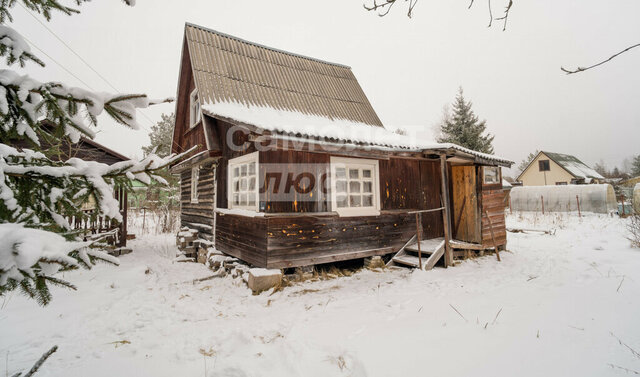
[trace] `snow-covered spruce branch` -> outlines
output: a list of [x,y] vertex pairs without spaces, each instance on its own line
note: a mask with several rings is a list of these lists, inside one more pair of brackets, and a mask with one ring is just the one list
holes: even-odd
[[[57,11],[67,15],[71,15],[81,13],[77,9],[66,6],[55,0],[21,0],[21,3],[30,10],[35,12],[44,16],[47,21],[51,19],[53,11]],[[19,0],[0,0],[0,23],[4,23],[7,21],[13,21],[10,10]],[[127,5],[134,6],[137,0],[121,0]],[[91,0],[72,0],[78,6]]]
[[114,184],[128,185],[130,179],[138,179],[148,184],[154,179],[159,182],[166,182],[156,172],[181,159],[187,154],[192,152],[193,148],[182,154],[161,158],[152,154],[141,160],[124,161],[112,165],[72,158],[64,162],[51,161],[43,153],[25,149],[21,151],[4,144],[0,144],[0,241],[0,294],[17,289],[46,306],[51,298],[47,283],[75,289],[72,284],[54,276],[60,270],[80,267],[89,268],[98,260],[117,264],[118,260],[99,250],[101,238],[95,236],[87,241],[78,240],[77,235],[69,226],[67,219],[69,215],[83,216],[78,208],[91,196],[95,199],[98,211],[94,216],[102,216],[122,222],[118,201],[113,196]]
[[92,138],[96,135],[91,127],[96,125],[98,116],[105,112],[121,124],[136,129],[140,128],[136,118],[136,109],[143,108],[160,103],[173,101],[172,98],[153,100],[148,99],[146,95],[140,94],[124,95],[120,94],[98,93],[75,87],[68,87],[63,84],[54,82],[42,83],[25,75],[20,75],[11,70],[0,70],[0,117],[3,125],[0,131],[0,137],[21,137],[25,136],[33,143],[39,146],[39,140],[37,136],[40,125],[40,120],[46,117],[60,126],[64,134],[70,137],[73,142],[77,142],[82,134]]

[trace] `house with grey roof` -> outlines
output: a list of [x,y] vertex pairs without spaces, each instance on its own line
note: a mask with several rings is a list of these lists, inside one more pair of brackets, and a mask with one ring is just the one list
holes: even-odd
[[517,178],[517,181],[522,182],[523,186],[563,185],[572,184],[580,184],[603,183],[604,177],[600,174],[573,155],[541,151],[529,164]]
[[178,84],[172,152],[192,151],[193,156],[172,166],[171,171],[181,178],[181,226],[195,230],[219,251],[257,267],[276,268],[300,267],[366,257],[390,255],[395,264],[428,269],[441,260],[446,267],[452,265],[456,249],[479,250],[505,248],[506,237],[501,167],[511,167],[512,161],[449,144],[400,135],[385,128],[355,77],[350,67],[273,48],[193,24],[186,24]]

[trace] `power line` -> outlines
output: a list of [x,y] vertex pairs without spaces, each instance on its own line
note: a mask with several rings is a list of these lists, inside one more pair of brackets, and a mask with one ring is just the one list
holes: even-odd
[[75,78],[89,89],[93,91],[96,91],[92,87],[77,76],[63,65],[53,58],[43,50],[37,46],[37,45],[22,34],[22,37],[35,48],[64,70],[69,74]]
[[[24,10],[27,13],[33,18],[78,58],[90,69],[98,76],[108,85],[119,94],[121,93],[113,84],[102,75],[94,68],[79,54],[72,48],[60,37],[43,22],[25,7],[22,3],[18,3]],[[156,123],[149,117],[140,109],[136,110],[153,125]],[[66,71],[70,73],[80,81],[84,83],[84,82],[71,73],[67,69],[63,67]],[[141,125],[147,132],[151,132],[148,128],[141,124]],[[48,56],[44,51],[36,46],[42,53]],[[55,60],[50,57],[49,58],[55,62]],[[55,63],[62,67],[58,62]],[[90,88],[86,83],[84,84]],[[35,46],[31,41],[31,43]]]

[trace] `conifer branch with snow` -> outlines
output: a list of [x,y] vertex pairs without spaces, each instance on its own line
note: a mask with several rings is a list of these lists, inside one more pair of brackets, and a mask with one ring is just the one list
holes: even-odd
[[[10,291],[18,289],[44,306],[51,300],[49,284],[75,289],[72,284],[55,276],[59,271],[79,267],[90,268],[98,260],[118,264],[117,260],[101,250],[105,237],[88,237],[71,228],[68,218],[84,219],[100,217],[110,221],[122,222],[119,204],[113,195],[115,187],[130,187],[130,180],[137,179],[147,184],[154,180],[167,183],[157,172],[191,152],[161,158],[151,153],[141,160],[124,161],[112,165],[76,158],[62,159],[54,157],[52,152],[65,143],[77,143],[82,136],[91,138],[95,136],[98,116],[105,113],[122,125],[134,129],[140,128],[136,120],[136,110],[171,99],[153,101],[143,94],[117,94],[99,93],[54,82],[41,82],[7,68],[0,71],[0,296]],[[30,46],[18,32],[4,23],[12,20],[10,9],[19,1],[15,0],[0,0],[0,56],[5,58],[9,65],[18,64],[23,67],[28,61],[43,66],[43,62],[31,53]],[[77,10],[63,5],[55,0],[20,0],[24,6],[50,20],[54,11],[69,15],[76,14]],[[91,198],[96,201],[96,212],[90,215],[83,212],[81,206]],[[128,5],[134,5],[134,0],[122,0]],[[78,6],[88,0],[74,0]]]

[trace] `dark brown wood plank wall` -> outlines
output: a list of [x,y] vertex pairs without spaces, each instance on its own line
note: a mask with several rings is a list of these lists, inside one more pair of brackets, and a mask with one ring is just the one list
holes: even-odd
[[228,123],[217,119],[207,118],[212,122],[218,136],[222,151],[222,155],[218,162],[217,177],[218,187],[217,208],[228,208],[227,195],[227,164],[229,160],[256,151],[254,144],[248,141],[248,134]]
[[486,216],[485,211],[487,212],[493,225],[493,230],[497,245],[505,245],[506,243],[505,207],[504,201],[505,193],[502,188],[493,187],[495,188],[483,188],[482,193],[482,244],[486,246],[493,246],[493,241],[491,235],[491,229],[489,221]]
[[268,217],[267,222],[268,253],[267,264],[268,268],[280,268],[302,266],[364,257],[398,250],[415,232],[415,216],[400,212],[398,213],[384,213],[379,216],[363,217],[340,217],[336,215],[310,216],[288,216]]
[[[330,199],[328,190],[322,190],[323,179],[328,171],[330,164],[330,156],[326,154],[291,150],[287,151],[277,150],[268,150],[260,153],[260,186],[262,187],[267,180],[267,190],[261,197],[261,201],[265,202],[265,213],[289,213],[328,212]],[[271,172],[282,173],[278,187],[280,193],[287,189],[287,175],[291,173],[291,179],[296,179],[300,174],[310,173],[314,180],[313,189],[305,194],[307,187],[300,187],[301,193],[290,187],[287,201],[282,201],[281,195],[274,195],[273,190],[275,184],[274,179],[266,177],[267,171]],[[309,179],[300,180],[302,185],[309,183]],[[267,168],[267,164],[275,164]]]
[[179,79],[179,83],[176,114],[176,119],[174,129],[174,134],[172,148],[172,153],[180,153],[185,151],[197,144],[199,148],[193,153],[198,153],[207,149],[205,137],[203,129],[202,122],[190,129],[190,96],[195,87],[195,83],[188,50],[185,39],[183,46],[183,55],[181,65],[181,76]]
[[257,267],[267,267],[267,221],[265,217],[248,217],[232,215],[224,215],[218,214],[216,222],[216,248],[228,254],[241,259]]

